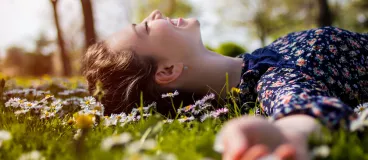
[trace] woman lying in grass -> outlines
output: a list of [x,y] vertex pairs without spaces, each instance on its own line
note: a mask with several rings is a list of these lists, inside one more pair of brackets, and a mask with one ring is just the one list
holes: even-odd
[[[256,50],[251,54],[244,54],[236,58],[227,57],[208,50],[203,45],[200,32],[200,23],[195,19],[172,19],[164,17],[159,11],[154,11],[141,24],[134,24],[123,29],[105,41],[97,43],[89,48],[83,59],[84,73],[89,83],[89,91],[94,92],[96,82],[101,80],[105,94],[101,101],[106,107],[105,113],[113,113],[127,111],[139,104],[139,96],[142,90],[145,101],[159,101],[161,93],[176,90],[197,95],[205,95],[208,91],[219,93],[218,98],[225,99],[227,94],[223,90],[228,72],[228,86],[239,88],[240,106],[246,106],[247,102],[259,101],[260,105],[258,114],[270,116],[273,122],[257,117],[244,117],[232,120],[226,124],[220,134],[218,143],[225,159],[257,159],[273,152],[282,159],[308,159],[307,152],[307,136],[318,129],[317,119],[330,128],[338,127],[342,120],[347,126],[354,117],[352,106],[356,106],[368,98],[368,35],[356,33],[332,27],[327,27],[292,33],[278,39],[266,47]],[[161,107],[161,111],[170,109]],[[192,99],[191,94],[187,97]]]

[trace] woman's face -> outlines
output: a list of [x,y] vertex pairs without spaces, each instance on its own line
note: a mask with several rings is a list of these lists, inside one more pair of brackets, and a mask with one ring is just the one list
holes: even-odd
[[172,19],[165,17],[158,11],[154,11],[140,23],[131,25],[126,27],[107,40],[108,44],[113,50],[117,51],[125,49],[133,49],[138,54],[151,56],[159,60],[166,60],[179,61],[184,58],[186,58],[192,54],[196,53],[196,50],[203,46],[200,33],[200,26],[198,20],[192,18],[186,19],[179,18],[177,19]]

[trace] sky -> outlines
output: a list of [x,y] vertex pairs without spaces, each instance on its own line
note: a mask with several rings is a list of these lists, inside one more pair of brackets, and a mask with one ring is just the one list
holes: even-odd
[[[19,45],[30,51],[35,48],[35,41],[41,33],[45,34],[48,39],[56,39],[56,33],[54,25],[52,7],[49,0],[0,0],[0,55],[2,55],[9,46],[15,45]],[[216,9],[221,4],[221,0],[188,0],[188,2],[194,4],[195,15],[201,23],[201,29],[203,42],[212,46],[216,46],[222,42],[231,41],[238,43],[242,46],[247,47],[250,51],[260,47],[259,42],[251,39],[248,31],[244,28],[234,28],[222,19]],[[98,35],[102,38],[109,36],[131,22],[131,4],[132,0],[93,0],[94,11],[96,28]],[[83,34],[80,30],[81,20],[81,8],[79,0],[60,0],[60,7],[59,9],[61,25],[64,30],[64,34],[67,40],[73,40],[77,38],[79,34]]]

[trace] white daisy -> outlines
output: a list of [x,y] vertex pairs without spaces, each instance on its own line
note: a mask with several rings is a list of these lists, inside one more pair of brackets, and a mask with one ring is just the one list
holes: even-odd
[[81,104],[82,109],[88,108],[92,105],[96,104],[96,99],[94,97],[90,96],[86,97],[84,97],[83,100],[80,101],[80,106]]
[[190,116],[190,117],[185,116],[182,118],[178,119],[178,121],[182,123],[182,122],[186,122],[193,121],[195,119],[194,116]]
[[312,156],[315,158],[327,158],[325,157],[329,156],[330,152],[330,148],[328,146],[324,145],[317,147],[312,150]]
[[368,103],[363,103],[365,104],[361,104],[357,106],[354,110],[355,113],[361,113],[368,108]]
[[11,107],[16,108],[20,107],[21,104],[27,100],[23,100],[19,98],[11,98],[5,103],[5,107]]
[[44,158],[39,151],[36,150],[34,151],[22,154],[19,158],[18,160],[45,160],[45,156]]
[[170,93],[162,94],[162,98],[167,98],[168,97],[172,98],[180,94],[179,93],[176,89],[174,93]]
[[101,149],[106,151],[111,149],[112,147],[125,144],[132,140],[132,137],[130,133],[124,132],[126,133],[124,133],[117,135],[113,135],[104,139],[101,144]]
[[12,137],[10,133],[10,132],[4,130],[0,130],[0,141],[10,140]]

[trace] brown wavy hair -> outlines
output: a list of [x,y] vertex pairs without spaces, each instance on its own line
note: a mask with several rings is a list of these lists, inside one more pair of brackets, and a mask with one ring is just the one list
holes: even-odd
[[[88,89],[90,93],[94,93],[96,89],[96,84],[99,80],[102,83],[104,94],[100,102],[105,106],[105,114],[128,112],[139,104],[140,100],[140,94],[142,91],[145,104],[157,102],[157,110],[162,113],[166,113],[172,111],[172,104],[170,100],[160,98],[162,94],[171,90],[160,87],[154,80],[154,76],[157,69],[157,62],[152,57],[144,56],[140,56],[131,49],[127,49],[116,52],[108,48],[104,41],[101,41],[89,47],[82,59],[82,72],[88,82]],[[174,105],[178,106],[182,103],[185,105],[192,103],[195,96],[193,93],[180,92],[179,96],[174,98]]]

